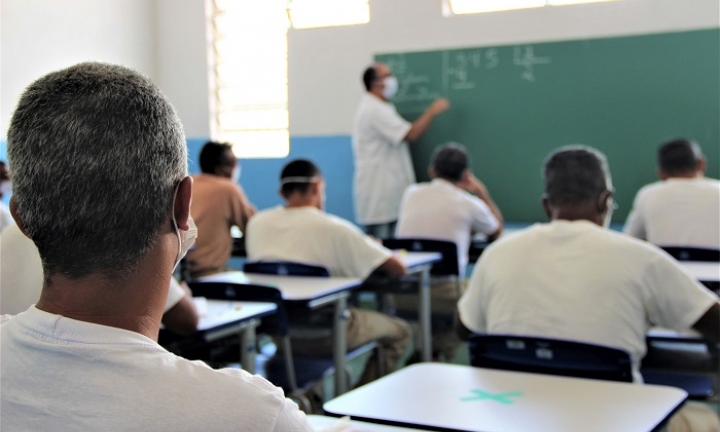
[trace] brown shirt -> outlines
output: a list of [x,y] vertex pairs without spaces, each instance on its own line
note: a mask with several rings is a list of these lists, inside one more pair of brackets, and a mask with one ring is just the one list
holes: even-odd
[[193,250],[188,253],[188,264],[192,278],[219,272],[225,267],[231,255],[232,249],[232,238],[230,232],[231,226],[238,226],[240,230],[244,231],[248,220],[255,212],[255,208],[250,203],[241,187],[228,178],[207,174],[193,175],[193,192],[191,208],[191,214],[198,229],[198,236]]

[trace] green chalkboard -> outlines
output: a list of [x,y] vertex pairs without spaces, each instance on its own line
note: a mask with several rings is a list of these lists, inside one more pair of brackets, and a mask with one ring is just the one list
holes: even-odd
[[539,202],[542,191],[541,167],[545,156],[554,148],[568,144],[586,144],[598,148],[608,156],[619,206],[613,222],[624,222],[636,192],[642,185],[656,180],[655,155],[657,146],[666,139],[678,136],[691,137],[700,143],[708,159],[708,176],[718,178],[720,160],[720,28],[687,32],[509,46],[483,47],[437,51],[377,54],[375,60],[387,63],[399,79],[400,89],[393,100],[403,117],[414,121],[436,96],[448,97],[452,105],[451,110],[438,117],[421,141],[411,147],[418,179],[427,179],[427,168],[433,148],[447,140],[462,143],[470,149],[473,170],[487,185],[508,221],[545,221]]

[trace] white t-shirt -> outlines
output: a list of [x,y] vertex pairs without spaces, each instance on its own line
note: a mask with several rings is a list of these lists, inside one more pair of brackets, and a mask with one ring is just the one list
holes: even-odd
[[400,209],[400,214],[396,231],[396,238],[423,238],[452,241],[457,245],[460,275],[464,275],[468,260],[469,244],[473,233],[493,234],[498,228],[498,222],[485,202],[443,179],[435,179],[431,182],[409,186],[404,193]]
[[361,232],[356,226],[340,218],[325,213],[313,207],[303,207],[287,208],[279,206],[259,213],[251,218],[246,229],[246,247],[249,261],[292,261],[323,266],[327,268],[332,276],[365,278],[391,256],[392,252]]
[[633,204],[633,209],[628,218],[624,229],[625,233],[661,246],[690,246],[720,249],[720,181],[706,178],[670,178],[670,179],[644,186],[638,193]]
[[25,312],[9,319],[5,315],[0,330],[2,386],[0,429],[10,431],[43,431],[47,430],[84,431],[112,430],[117,431],[295,431],[312,430],[305,417],[293,402],[285,398],[282,391],[261,377],[238,369],[213,370],[202,362],[186,360],[168,352],[151,340],[135,332],[75,320],[45,312],[32,307]]
[[0,233],[2,233],[6,227],[11,226],[9,225],[14,225],[14,221],[8,207],[2,202],[0,202]]
[[719,299],[676,264],[670,256],[650,244],[600,227],[588,221],[554,221],[548,224],[539,224],[494,243],[484,251],[474,270],[468,289],[458,303],[460,319],[469,330],[479,333],[512,334],[575,340],[622,348],[631,354],[636,381],[640,381],[639,363],[646,351],[645,334],[652,325],[681,331],[691,327]]
[[[13,224],[6,229],[0,238],[0,313],[14,315],[24,311],[37,302],[41,294],[43,283],[43,270],[40,255],[34,243],[20,231],[19,227]],[[170,286],[164,311],[167,311],[174,306],[184,297],[185,293],[174,278],[171,278]]]
[[406,187],[416,181],[407,143],[403,141],[411,127],[411,123],[403,119],[397,112],[392,103],[383,101],[368,92],[362,98],[355,116],[352,134],[352,141],[355,160],[355,177],[354,188],[356,212],[358,221],[365,225],[389,223],[397,220],[400,201]]

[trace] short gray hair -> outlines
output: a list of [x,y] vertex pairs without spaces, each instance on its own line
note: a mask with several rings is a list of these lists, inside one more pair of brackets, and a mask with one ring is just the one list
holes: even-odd
[[169,216],[176,186],[187,174],[187,150],[182,126],[173,108],[160,91],[149,79],[128,68],[103,63],[82,63],[50,74],[35,81],[24,92],[12,117],[7,138],[9,164],[13,171],[13,196],[25,230],[39,248],[46,279],[56,273],[75,279],[97,271],[111,278],[122,277],[132,271],[154,243],[163,224]]
[[610,172],[605,155],[592,147],[580,145],[572,145],[559,148],[552,152],[545,160],[544,167],[545,192],[550,203],[557,206],[577,205],[595,199],[604,191],[612,189]]

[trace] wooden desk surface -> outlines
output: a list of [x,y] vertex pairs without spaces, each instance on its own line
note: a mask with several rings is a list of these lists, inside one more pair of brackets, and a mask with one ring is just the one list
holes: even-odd
[[233,271],[206,276],[196,280],[200,282],[223,282],[247,284],[255,284],[276,287],[281,291],[284,299],[290,301],[308,301],[320,298],[335,293],[359,287],[362,282],[360,278],[320,277],[290,276],[264,275]]
[[573,432],[609,431],[644,432],[652,430],[684,402],[688,394],[676,388],[501,371],[446,364],[420,363],[403,369],[345,394],[324,404],[324,410],[331,415],[350,415],[353,419],[431,430]]

